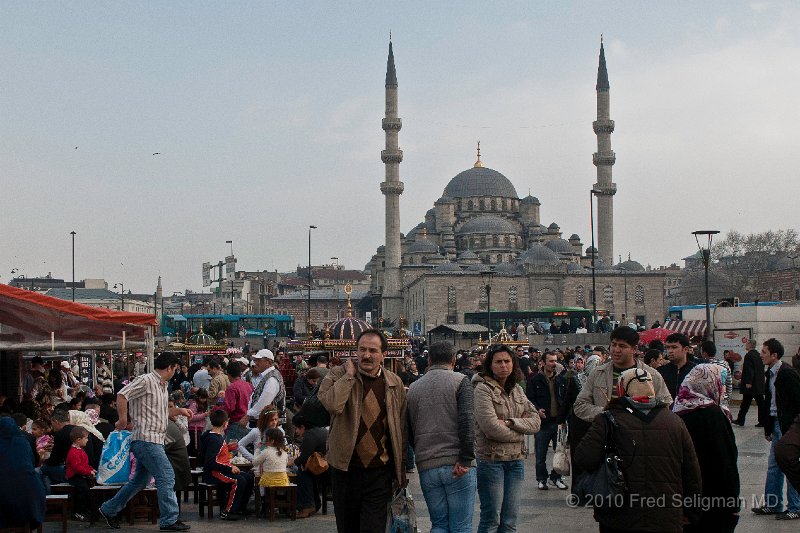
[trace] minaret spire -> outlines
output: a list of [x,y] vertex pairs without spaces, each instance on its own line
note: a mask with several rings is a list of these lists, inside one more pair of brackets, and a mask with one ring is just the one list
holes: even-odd
[[597,138],[597,151],[593,155],[593,163],[597,169],[597,181],[593,188],[597,191],[598,212],[598,256],[607,265],[613,264],[613,197],[617,191],[616,184],[612,182],[612,168],[615,162],[615,154],[611,147],[611,136],[615,126],[614,121],[610,119],[610,87],[604,50],[603,40],[601,34],[601,42],[596,89],[597,95],[597,120],[593,122],[593,128]]
[[483,164],[481,160],[480,143],[480,141],[477,141],[477,159],[474,165],[474,168],[482,168]]
[[385,133],[385,148],[381,153],[381,159],[385,165],[385,181],[380,184],[380,188],[385,197],[385,262],[382,292],[382,317],[397,321],[402,313],[402,299],[400,275],[401,256],[399,199],[404,189],[404,183],[400,181],[399,166],[404,154],[399,148],[398,143],[399,131],[403,125],[398,115],[398,88],[392,43],[390,37],[385,86],[385,117],[382,121],[382,128]]

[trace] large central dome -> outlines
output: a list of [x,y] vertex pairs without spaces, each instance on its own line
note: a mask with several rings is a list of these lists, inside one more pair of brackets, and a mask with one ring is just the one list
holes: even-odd
[[474,167],[460,173],[450,180],[444,191],[443,196],[453,198],[476,197],[494,196],[495,197],[518,198],[516,191],[510,180],[500,173],[492,169],[484,167]]

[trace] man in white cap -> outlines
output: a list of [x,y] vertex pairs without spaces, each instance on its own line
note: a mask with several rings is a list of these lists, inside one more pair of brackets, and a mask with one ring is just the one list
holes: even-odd
[[273,352],[268,349],[261,349],[253,356],[252,383],[254,388],[246,415],[239,423],[244,426],[250,421],[250,427],[255,427],[255,423],[264,407],[273,403],[277,408],[280,422],[285,422],[285,388],[282,376],[274,364],[275,358]]

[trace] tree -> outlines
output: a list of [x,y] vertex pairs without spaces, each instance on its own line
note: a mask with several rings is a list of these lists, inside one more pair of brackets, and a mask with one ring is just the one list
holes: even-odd
[[794,229],[786,230],[769,230],[764,232],[745,235],[735,230],[729,231],[724,238],[713,245],[712,250],[712,256],[716,261],[725,258],[740,258],[749,253],[755,253],[772,254],[780,252],[787,253],[797,253],[800,248],[800,234]]

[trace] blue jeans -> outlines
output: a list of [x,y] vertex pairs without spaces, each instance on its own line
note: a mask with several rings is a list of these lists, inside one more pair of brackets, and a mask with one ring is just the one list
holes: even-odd
[[467,473],[458,478],[453,478],[453,465],[447,465],[424,470],[419,473],[421,487],[428,509],[432,524],[431,533],[472,533],[472,521],[476,488],[476,472],[474,468],[470,468]]
[[536,477],[537,481],[547,482],[548,477],[554,481],[561,477],[553,471],[548,475],[546,460],[549,447],[552,442],[555,446],[558,429],[558,424],[553,422],[542,423],[540,430],[535,434],[534,439]]
[[[778,511],[783,511],[783,492],[785,477],[778,465],[775,458],[775,447],[782,435],[779,423],[776,418],[774,424],[768,460],[768,466],[765,487],[765,504],[773,508]],[[800,494],[793,488],[791,484],[787,484],[787,499],[788,505],[786,510],[798,513],[800,513]]]
[[133,478],[111,499],[102,504],[100,508],[104,515],[111,517],[118,515],[126,506],[130,499],[140,491],[146,487],[151,477],[155,478],[160,515],[159,524],[162,528],[173,524],[179,519],[179,507],[174,489],[175,483],[175,477],[173,469],[166,455],[163,445],[134,440],[130,448],[137,460],[136,471]]
[[480,521],[477,533],[515,532],[524,475],[524,465],[522,460],[506,461],[490,461],[478,459],[477,464],[477,476],[478,494],[480,501]]

